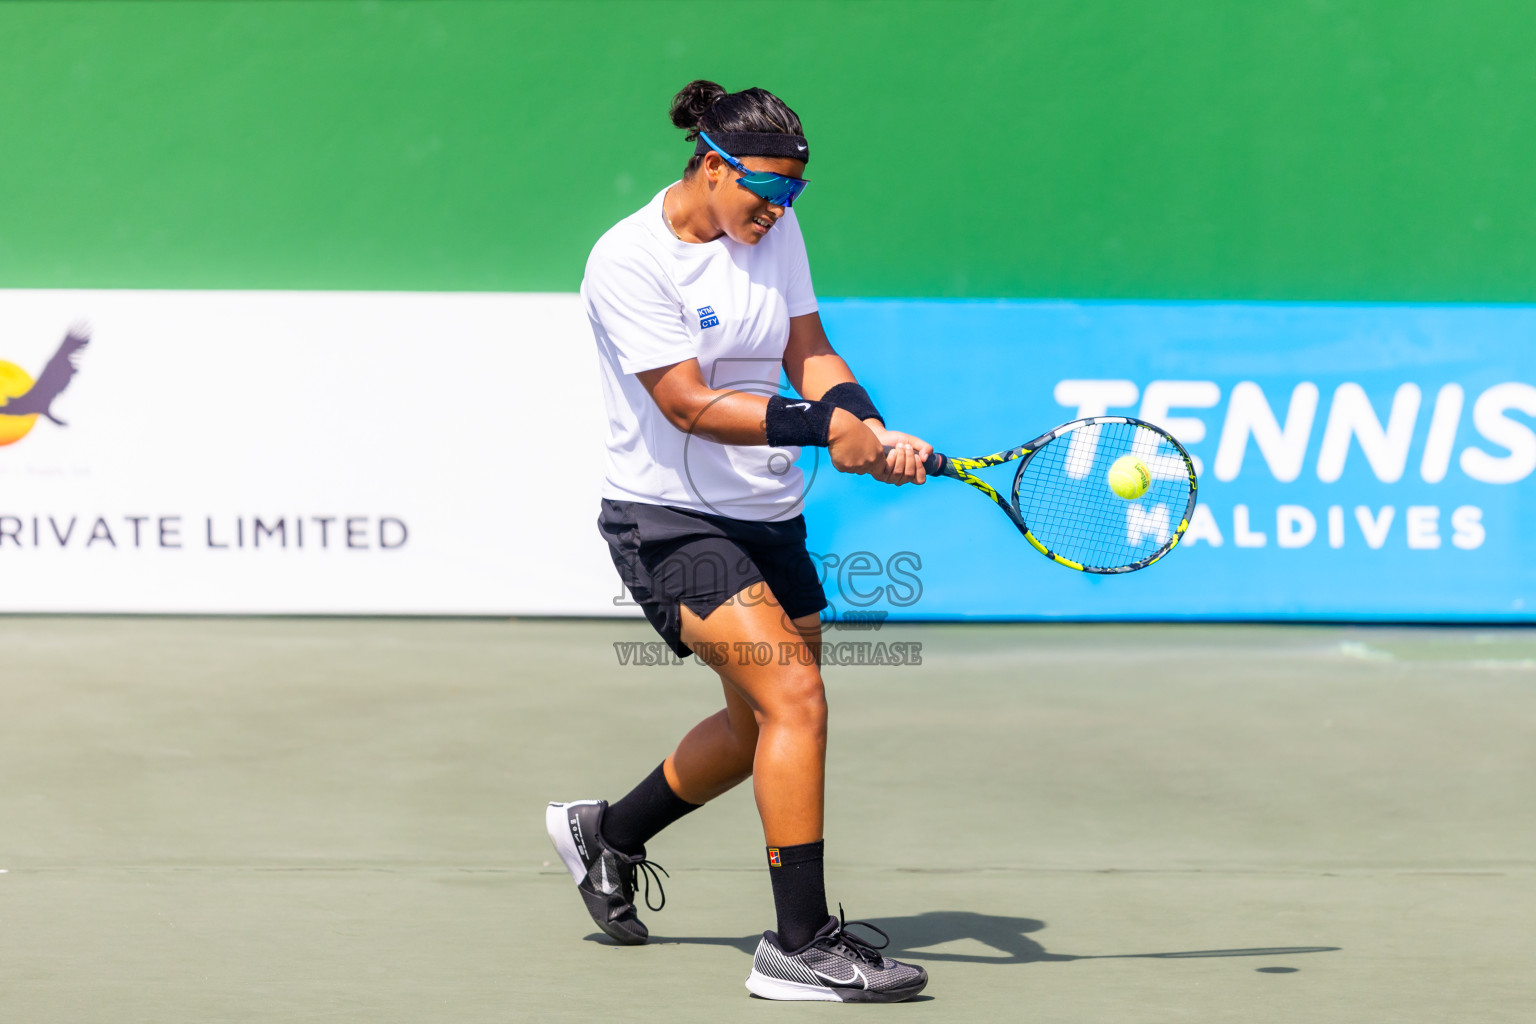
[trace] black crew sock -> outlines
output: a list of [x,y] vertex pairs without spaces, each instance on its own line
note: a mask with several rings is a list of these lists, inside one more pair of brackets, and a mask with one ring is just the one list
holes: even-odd
[[794,952],[807,945],[827,922],[829,915],[826,900],[824,877],[824,839],[789,847],[767,847],[771,881],[777,914],[777,931],[781,946],[785,951]]
[[603,837],[610,846],[623,853],[634,854],[641,852],[646,842],[669,825],[700,806],[686,801],[673,792],[665,777],[663,766],[659,766],[623,798],[609,806],[603,818],[601,829]]

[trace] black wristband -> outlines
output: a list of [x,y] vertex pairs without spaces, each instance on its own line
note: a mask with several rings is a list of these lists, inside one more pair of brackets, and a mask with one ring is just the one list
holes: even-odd
[[831,420],[837,407],[829,402],[803,400],[791,401],[781,396],[773,396],[768,399],[765,427],[768,446],[774,447],[797,446],[827,447]]
[[861,420],[876,419],[884,424],[884,419],[872,402],[864,388],[856,382],[846,382],[836,385],[824,393],[821,400],[848,411]]

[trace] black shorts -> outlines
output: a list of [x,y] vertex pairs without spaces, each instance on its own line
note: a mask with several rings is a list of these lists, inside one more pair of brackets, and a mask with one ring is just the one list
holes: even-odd
[[[794,619],[819,612],[829,605],[820,582],[820,572],[805,548],[806,529],[803,515],[784,522],[744,521],[667,506],[603,499],[598,524],[622,581],[655,629],[679,657],[693,654],[681,638],[680,602],[702,618],[754,584],[763,584],[787,618]],[[770,598],[759,586],[744,599],[767,602]]]

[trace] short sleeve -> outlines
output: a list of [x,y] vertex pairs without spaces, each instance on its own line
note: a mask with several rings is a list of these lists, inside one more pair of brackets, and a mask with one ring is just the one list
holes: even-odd
[[674,287],[649,255],[640,250],[632,253],[614,253],[599,246],[589,259],[580,291],[596,330],[612,345],[624,374],[633,374],[693,358],[698,353],[681,315],[681,306]]
[[784,217],[787,226],[792,226],[793,230],[785,238],[789,264],[785,299],[789,317],[795,317],[815,312],[819,309],[814,291],[804,240],[797,219],[792,210],[787,210]]

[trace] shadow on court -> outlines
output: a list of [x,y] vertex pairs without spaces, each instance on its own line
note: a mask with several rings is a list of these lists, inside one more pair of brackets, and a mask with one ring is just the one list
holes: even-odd
[[[1050,952],[1027,935],[1046,928],[1042,920],[961,911],[933,911],[901,917],[871,919],[871,923],[892,936],[890,946],[883,951],[886,955],[922,961],[1003,965],[1105,959],[1184,959],[1230,957],[1283,956],[1339,951],[1342,947],[1320,946],[1251,947],[1227,949],[1107,954],[1070,954]],[[750,956],[756,948],[760,934],[741,937],[652,936],[652,944],[681,944],[730,947]],[[997,956],[927,951],[932,947],[964,940],[976,941],[997,951]],[[612,940],[600,932],[587,935],[586,941],[612,945]]]

